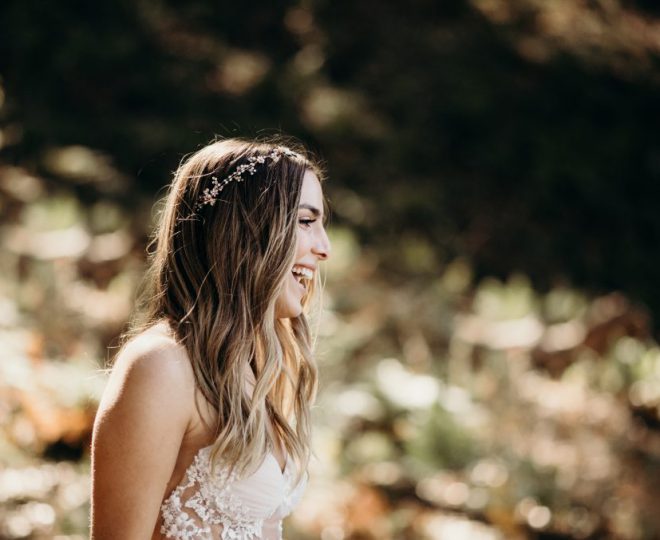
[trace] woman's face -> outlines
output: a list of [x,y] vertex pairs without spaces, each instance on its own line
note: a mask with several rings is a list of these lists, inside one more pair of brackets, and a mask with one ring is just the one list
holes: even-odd
[[309,284],[313,280],[318,269],[318,264],[327,259],[330,253],[330,243],[324,227],[323,204],[323,194],[320,182],[317,177],[311,170],[307,170],[303,178],[298,214],[296,249],[294,264],[281,292],[276,304],[276,317],[281,318],[293,318],[298,316],[303,312],[302,301]]

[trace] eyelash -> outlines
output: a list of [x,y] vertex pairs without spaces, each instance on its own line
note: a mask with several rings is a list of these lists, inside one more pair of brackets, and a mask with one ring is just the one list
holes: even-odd
[[308,227],[317,220],[315,219],[306,218],[302,218],[298,220],[298,221],[301,226]]

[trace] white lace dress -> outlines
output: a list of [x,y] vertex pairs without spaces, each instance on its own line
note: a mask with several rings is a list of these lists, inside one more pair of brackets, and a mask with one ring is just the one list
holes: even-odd
[[176,540],[282,540],[282,519],[290,513],[301,498],[306,482],[306,474],[298,484],[293,486],[296,474],[291,460],[287,460],[283,473],[273,454],[269,453],[253,475],[241,479],[235,474],[230,474],[228,468],[217,464],[212,475],[209,468],[211,447],[205,447],[199,450],[180,483],[164,501],[161,507],[162,526],[161,532],[166,538]]

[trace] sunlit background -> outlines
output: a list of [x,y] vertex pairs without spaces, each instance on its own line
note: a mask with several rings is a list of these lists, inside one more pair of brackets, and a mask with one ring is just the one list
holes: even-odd
[[147,0],[91,3],[4,0],[0,12],[0,539],[81,539],[88,535],[90,429],[105,380],[100,370],[113,355],[142,277],[153,206],[182,157],[216,136],[255,136],[281,131],[298,137],[321,155],[327,166],[333,248],[318,347],[322,383],[315,419],[315,456],[307,496],[284,526],[289,540],[436,539],[440,540],[597,539],[652,540],[660,537],[660,288],[658,284],[660,261],[660,6],[651,0],[475,0],[390,2],[334,0],[247,2]]

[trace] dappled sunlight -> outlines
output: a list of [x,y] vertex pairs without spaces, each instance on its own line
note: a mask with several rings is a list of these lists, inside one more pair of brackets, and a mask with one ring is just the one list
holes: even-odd
[[58,538],[62,540],[82,540],[85,536],[81,534],[70,534],[52,535],[58,530],[57,521],[67,522],[66,529],[84,531],[87,527],[89,508],[89,469],[63,462],[55,464],[43,464],[26,467],[7,468],[0,472],[0,502],[2,506],[0,525],[0,533],[3,538]]
[[248,51],[230,50],[225,53],[221,62],[213,73],[208,76],[207,84],[211,90],[237,95],[243,94],[259,84],[268,73],[270,66],[267,56]]
[[592,64],[606,66],[621,74],[640,73],[652,67],[654,55],[660,54],[660,19],[651,17],[619,0],[594,2],[570,0],[555,0],[551,2],[534,0],[526,0],[514,2],[507,0],[471,0],[476,9],[495,24],[521,28],[527,27],[527,31],[515,31],[512,40],[518,52],[529,60],[545,62],[562,52],[568,52]]
[[[365,136],[372,137],[381,136],[389,132],[390,128],[386,121],[371,108],[365,96],[336,87],[319,85],[303,97],[300,104],[303,121],[311,128],[320,130],[335,131],[339,132],[344,129],[352,129]],[[312,57],[304,57],[299,62],[306,62],[321,61]],[[309,69],[308,65],[303,69]]]
[[75,145],[77,146],[59,147],[51,148],[44,153],[43,160],[44,165],[49,172],[74,182],[83,184],[94,183],[101,192],[117,193],[127,188],[128,184],[126,177],[114,166],[111,157],[87,147]]
[[[104,363],[105,332],[115,333],[126,321],[134,288],[132,284],[122,293],[114,286],[107,293],[80,279],[78,263],[84,259],[94,237],[81,220],[82,208],[54,199],[25,213],[19,223],[3,224],[3,270],[0,286],[2,311],[0,340],[3,344],[3,360],[0,364],[0,454],[4,469],[0,473],[0,537],[5,538],[56,538],[76,540],[84,537],[89,517],[89,482],[88,449],[92,423],[106,379],[98,369]],[[80,288],[91,291],[95,298],[85,297]],[[95,308],[100,316],[94,319],[88,312]],[[110,306],[118,302],[123,305],[119,312]]]

